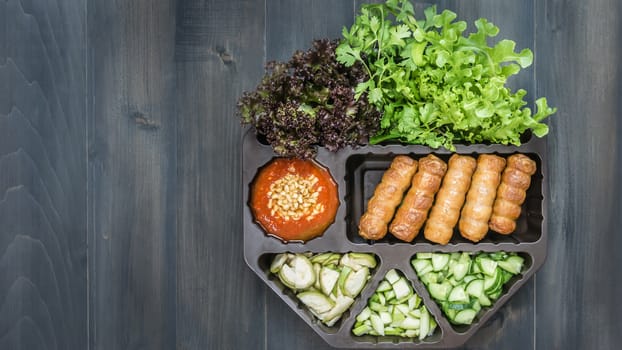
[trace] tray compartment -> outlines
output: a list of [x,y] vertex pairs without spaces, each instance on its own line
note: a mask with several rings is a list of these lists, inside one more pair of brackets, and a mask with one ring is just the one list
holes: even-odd
[[[417,338],[411,338],[387,335],[383,336],[365,335],[361,336],[357,336],[352,333],[353,325],[350,329],[350,334],[353,340],[358,343],[368,344],[382,344],[384,343],[408,345],[427,344],[432,344],[440,342],[443,336],[443,330],[439,324],[439,320],[436,314],[431,312],[428,303],[429,301],[423,298],[423,297],[415,287],[412,280],[404,273],[400,269],[395,269],[400,276],[405,277],[413,290],[422,300],[421,303],[427,308],[430,315],[438,324],[432,335],[420,340]],[[367,306],[371,297],[376,291],[380,283],[384,278],[386,274],[380,275],[372,289],[372,293],[370,294],[370,298],[367,298],[363,307]],[[362,309],[360,311],[352,316],[356,318]],[[355,324],[356,320],[352,323]]]
[[[339,333],[343,325],[345,320],[349,319],[355,305],[361,302],[362,298],[366,291],[372,287],[376,275],[381,265],[380,258],[376,254],[369,252],[370,254],[374,254],[377,263],[376,267],[370,270],[370,277],[361,291],[355,299],[353,304],[344,312],[340,318],[334,325],[329,327],[311,313],[308,309],[297,297],[293,290],[283,284],[277,275],[270,272],[270,266],[274,258],[279,253],[270,253],[262,254],[258,259],[258,265],[265,275],[265,280],[269,281],[273,290],[282,298],[290,299],[288,303],[299,315],[304,316],[307,323],[311,324],[323,333],[335,335]],[[344,254],[350,252],[329,251],[335,253]],[[325,252],[311,252],[316,254]],[[291,253],[289,250],[287,253]]]
[[[478,328],[500,308],[518,288],[521,285],[534,273],[534,264],[535,260],[533,256],[526,252],[515,252],[524,259],[523,272],[514,276],[502,286],[502,294],[495,300],[493,300],[491,306],[482,307],[481,311],[476,315],[473,322],[469,325],[456,325],[448,321],[447,317],[436,300],[432,298],[427,288],[415,271],[411,264],[412,270],[418,283],[416,285],[417,289],[421,291],[421,296],[430,303],[435,304],[435,312],[439,313],[443,319],[447,321],[444,325],[446,328],[448,325],[455,334],[466,334]],[[482,251],[466,251],[469,253],[482,253]],[[443,253],[451,253],[446,251],[432,251]],[[409,262],[415,258],[415,254],[410,258]],[[463,252],[457,250],[454,252]]]
[[[367,243],[372,244],[377,243],[400,244],[432,243],[424,238],[421,231],[411,243],[400,241],[389,233],[379,241],[369,241],[362,238],[358,235],[358,222],[367,208],[367,203],[372,196],[384,173],[389,167],[392,160],[397,154],[392,153],[376,154],[358,154],[348,157],[346,163],[346,180],[347,194],[346,198],[347,212],[346,218],[347,226],[347,237],[351,242],[359,244]],[[511,243],[515,244],[538,241],[542,235],[542,203],[543,199],[542,190],[542,162],[537,153],[523,153],[536,161],[537,171],[532,177],[531,185],[527,191],[527,197],[522,206],[521,214],[517,221],[517,230],[510,235],[502,235],[491,231],[477,244],[486,243],[496,244],[503,243]],[[456,224],[453,236],[448,244],[473,243],[461,237]],[[411,153],[403,153],[417,160],[429,154]],[[443,154],[430,152],[447,162],[451,154]],[[506,153],[494,152],[498,155],[506,157],[514,153]],[[466,153],[476,158],[480,153]]]

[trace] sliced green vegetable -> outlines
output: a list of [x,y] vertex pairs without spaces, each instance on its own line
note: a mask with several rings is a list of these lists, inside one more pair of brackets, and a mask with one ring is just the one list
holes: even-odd
[[297,296],[305,305],[315,313],[319,314],[327,312],[333,308],[335,304],[332,300],[323,294],[319,292],[310,290],[299,293]]
[[273,273],[278,273],[283,265],[287,260],[288,258],[287,254],[283,253],[279,254],[274,258],[270,267],[270,272]]
[[371,310],[367,305],[356,318],[357,322],[362,322],[368,319],[371,315]]
[[401,278],[395,269],[392,269],[388,271],[385,277],[385,278],[389,283],[393,285],[395,283]]
[[[524,258],[514,253],[505,252],[485,253],[457,253],[434,253],[427,255],[418,253],[411,262],[419,278],[426,287],[432,298],[437,302],[448,319],[453,324],[470,324],[475,318],[482,308],[491,306],[493,301],[499,298],[504,290],[503,286],[516,275],[522,272],[524,264]],[[434,265],[434,259],[437,266],[444,265],[445,267],[439,270],[426,268]],[[445,255],[445,259],[449,259],[446,265],[440,255]]]
[[353,298],[345,296],[337,296],[335,303],[335,306],[326,313],[322,314],[321,317],[322,321],[329,327],[333,326],[339,319],[344,312],[353,304],[354,300]]
[[523,266],[524,260],[522,257],[518,256],[512,256],[505,259],[507,260],[502,260],[498,262],[498,266],[502,268],[511,274],[517,274],[521,271]]
[[448,297],[448,301],[458,303],[468,303],[469,301],[469,297],[466,292],[463,286],[462,285],[458,285],[454,287],[453,287],[450,292]]
[[466,309],[458,312],[453,320],[456,324],[463,324],[468,325],[472,323],[477,313],[475,310],[471,309]]
[[340,276],[340,272],[331,268],[327,267],[322,267],[319,280],[322,292],[326,295],[330,295],[332,292]]
[[293,289],[300,290],[305,289],[311,286],[315,283],[316,278],[313,266],[309,260],[304,255],[297,255],[291,259],[289,263],[282,266],[279,272],[279,277],[284,284]]
[[483,273],[489,276],[493,276],[495,274],[498,262],[488,258],[482,257],[480,258],[476,258],[476,260],[480,268]]
[[484,281],[481,279],[475,279],[471,281],[467,284],[466,291],[470,296],[477,298],[484,294]]
[[[367,283],[371,275],[370,267],[366,265],[374,265],[371,261],[376,261],[373,254],[358,253],[345,259],[342,258],[349,254],[329,253],[314,254],[308,253],[283,253],[275,255],[270,267],[271,272],[277,275],[280,281],[287,287],[293,290],[299,300],[307,307],[309,311],[326,325],[330,327],[334,325],[351,305]],[[343,265],[340,261],[357,261],[355,272],[351,266]]]
[[412,265],[417,272],[418,275],[423,275],[431,271],[434,269],[430,260],[428,259],[417,258],[411,262]]
[[379,292],[385,292],[391,290],[392,290],[392,285],[387,280],[383,280],[379,285],[376,291]]
[[450,293],[452,289],[452,285],[448,282],[444,282],[442,283],[432,283],[428,285],[428,289],[430,293],[430,294],[434,299],[443,301],[448,299]]
[[355,272],[349,274],[344,283],[343,294],[347,296],[353,297],[359,294],[369,279],[370,273],[367,267],[364,267],[359,270]]
[[432,259],[431,259],[434,272],[435,271],[439,271],[445,269],[448,264],[450,259],[449,255],[440,253],[436,253],[432,255]]
[[409,284],[406,280],[406,279],[402,277],[397,280],[393,285],[393,290],[395,293],[395,299],[400,300],[407,298],[411,296],[412,290]]
[[396,270],[392,269],[388,271],[385,277],[379,284],[378,288],[370,298],[367,305],[356,318],[352,333],[357,336],[367,335],[378,336],[394,336],[423,339],[434,333],[437,325],[421,301],[420,297],[414,293],[409,281]]

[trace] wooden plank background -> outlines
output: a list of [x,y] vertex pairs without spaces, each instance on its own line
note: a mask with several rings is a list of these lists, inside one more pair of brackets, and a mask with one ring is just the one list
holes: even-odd
[[35,0],[2,0],[0,4],[0,349],[84,349],[87,340],[88,326],[86,320],[87,309],[86,164],[86,32],[85,3],[81,1]]
[[[360,0],[145,0],[123,1],[87,0],[0,0],[0,349],[327,349],[331,348],[245,266],[241,245],[241,128],[234,114],[237,97],[260,82],[266,60],[286,60],[296,49],[306,49],[314,38],[339,36],[342,26],[351,24]],[[545,95],[560,111],[550,119],[551,132],[547,138],[549,161],[548,259],[540,271],[463,347],[467,349],[615,349],[622,340],[622,272],[622,238],[618,231],[622,224],[622,70],[622,3],[616,0],[469,0],[417,1],[417,9],[432,3],[453,10],[469,22],[483,15],[501,27],[501,35],[535,51],[535,63],[512,83],[530,90],[529,99]]]

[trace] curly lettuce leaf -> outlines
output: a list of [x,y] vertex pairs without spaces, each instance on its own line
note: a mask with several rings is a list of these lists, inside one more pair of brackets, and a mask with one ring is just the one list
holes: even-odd
[[474,143],[485,142],[520,145],[520,136],[529,130],[537,137],[545,136],[549,128],[541,121],[557,111],[548,106],[544,97],[536,100],[537,111],[533,116],[524,99],[527,92],[523,90],[511,91],[506,85],[507,79],[533,63],[533,54],[529,48],[516,52],[516,42],[506,39],[500,40],[492,47],[487,40],[498,35],[499,28],[484,18],[475,21],[476,32],[466,34],[467,22],[456,21],[457,15],[448,9],[438,13],[434,5],[424,10],[424,19],[417,20],[412,5],[408,0],[388,0],[384,3],[363,5],[352,26],[343,30],[343,38],[336,51],[336,59],[347,67],[361,62],[370,78],[358,84],[355,97],[367,94],[369,101],[383,112],[379,130],[371,139],[372,144],[389,140],[428,145],[433,148],[444,147],[453,150],[455,142]]

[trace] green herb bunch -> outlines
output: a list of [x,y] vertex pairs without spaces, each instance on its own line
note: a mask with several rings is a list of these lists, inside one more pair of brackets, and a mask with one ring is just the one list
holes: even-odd
[[533,63],[533,54],[528,48],[515,53],[515,41],[501,40],[493,46],[488,46],[487,39],[497,35],[500,29],[483,18],[475,21],[476,32],[466,35],[467,22],[455,20],[457,15],[447,9],[438,14],[435,5],[424,10],[425,19],[417,20],[411,3],[407,0],[389,0],[384,3],[363,5],[352,26],[343,30],[343,39],[337,50],[337,60],[347,66],[362,64],[369,78],[356,86],[356,97],[367,95],[369,100],[383,113],[379,132],[371,138],[371,144],[389,140],[397,140],[404,143],[423,144],[435,148],[442,146],[455,151],[454,142],[473,143],[485,142],[520,145],[520,136],[528,130],[540,138],[548,133],[548,126],[540,121],[557,111],[548,106],[545,98],[536,99],[537,113],[533,114],[524,101],[526,91],[522,89],[513,92],[505,86],[508,78]]
[[373,104],[368,103],[365,92],[360,92],[355,100],[354,87],[367,79],[368,75],[361,64],[349,64],[347,68],[336,60],[335,50],[340,41],[323,39],[314,41],[312,48],[306,51],[296,51],[288,62],[269,62],[266,66],[266,74],[257,88],[251,92],[245,92],[238,101],[238,111],[243,123],[254,126],[258,134],[264,137],[276,153],[282,156],[309,158],[316,155],[316,146],[322,146],[333,152],[347,146],[356,146],[368,142],[369,137],[379,129],[380,113]]

